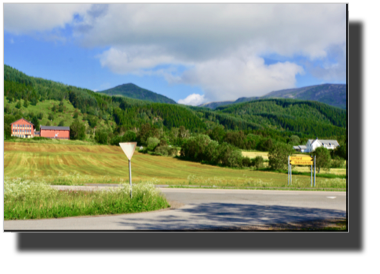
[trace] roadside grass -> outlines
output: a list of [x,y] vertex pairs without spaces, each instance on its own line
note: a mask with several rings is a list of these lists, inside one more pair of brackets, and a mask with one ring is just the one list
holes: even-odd
[[[34,181],[42,180],[50,184],[66,184],[75,185],[98,184],[118,184],[122,181],[129,181],[128,159],[119,146],[93,145],[77,145],[4,142],[4,177],[10,179],[22,178]],[[176,185],[190,186],[194,185],[226,187],[263,187],[267,188],[280,187],[287,187],[287,174],[270,171],[258,171],[251,168],[237,169],[210,165],[177,159],[173,157],[165,157],[153,156],[135,151],[131,162],[133,183],[156,180],[155,184]],[[329,188],[346,188],[346,181],[342,178],[323,178],[317,177],[316,189]],[[293,189],[296,178],[300,188],[310,188],[310,172],[306,175],[293,175]]]
[[130,197],[130,186],[122,183],[122,187],[104,191],[64,191],[54,189],[44,182],[28,181],[24,181],[20,179],[4,181],[4,220],[38,219],[49,218],[57,218],[79,216],[143,212],[161,209],[170,207],[167,201],[153,185],[154,184],[148,182],[134,185],[133,188],[132,200]]

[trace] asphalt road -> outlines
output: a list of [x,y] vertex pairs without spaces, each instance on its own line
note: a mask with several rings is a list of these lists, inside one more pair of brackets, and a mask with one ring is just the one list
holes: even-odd
[[181,230],[214,229],[226,227],[261,225],[339,218],[346,216],[346,192],[292,191],[242,190],[206,189],[183,189],[161,188],[162,192],[172,204],[173,208],[152,212],[101,216],[61,218],[57,219],[31,220],[4,221],[4,230]]

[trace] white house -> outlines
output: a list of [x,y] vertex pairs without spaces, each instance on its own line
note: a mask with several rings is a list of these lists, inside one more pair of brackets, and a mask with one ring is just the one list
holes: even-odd
[[332,149],[332,150],[339,146],[339,142],[338,144],[337,140],[322,140],[317,138],[315,139],[309,139],[306,145],[306,150],[303,152],[312,152],[318,147],[324,147],[328,149]]

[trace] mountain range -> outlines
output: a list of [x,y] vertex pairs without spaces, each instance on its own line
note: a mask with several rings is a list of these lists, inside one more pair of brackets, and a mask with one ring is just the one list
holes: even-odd
[[243,97],[239,98],[235,101],[229,101],[213,102],[200,105],[198,106],[207,108],[214,109],[222,106],[239,103],[257,100],[260,99],[278,98],[291,99],[308,100],[321,102],[326,104],[344,109],[346,109],[346,84],[322,84],[320,85],[316,85],[299,88],[286,89],[282,90],[276,91],[271,92],[261,97]]

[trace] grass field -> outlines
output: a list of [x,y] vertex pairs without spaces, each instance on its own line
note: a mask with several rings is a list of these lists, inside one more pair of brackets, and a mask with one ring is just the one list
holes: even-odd
[[4,220],[31,219],[52,218],[91,215],[131,213],[150,211],[169,207],[169,204],[152,183],[145,183],[134,186],[132,198],[130,196],[130,189],[129,184],[124,184],[122,187],[107,191],[67,191],[57,190],[44,183],[40,182],[18,179],[13,180],[6,180],[4,184]]
[[[99,183],[117,183],[123,181],[128,181],[128,160],[119,146],[48,144],[13,142],[4,141],[4,178],[22,178],[45,181],[52,184],[76,184]],[[257,171],[250,169],[234,169],[208,165],[195,162],[191,162],[169,157],[154,156],[135,152],[132,161],[132,175],[134,183],[154,180],[155,184],[182,185],[191,185],[243,187],[287,187],[287,174]],[[317,188],[346,188],[346,179],[327,179],[317,178]],[[293,183],[292,188],[301,188],[310,187],[310,176],[293,175]]]

